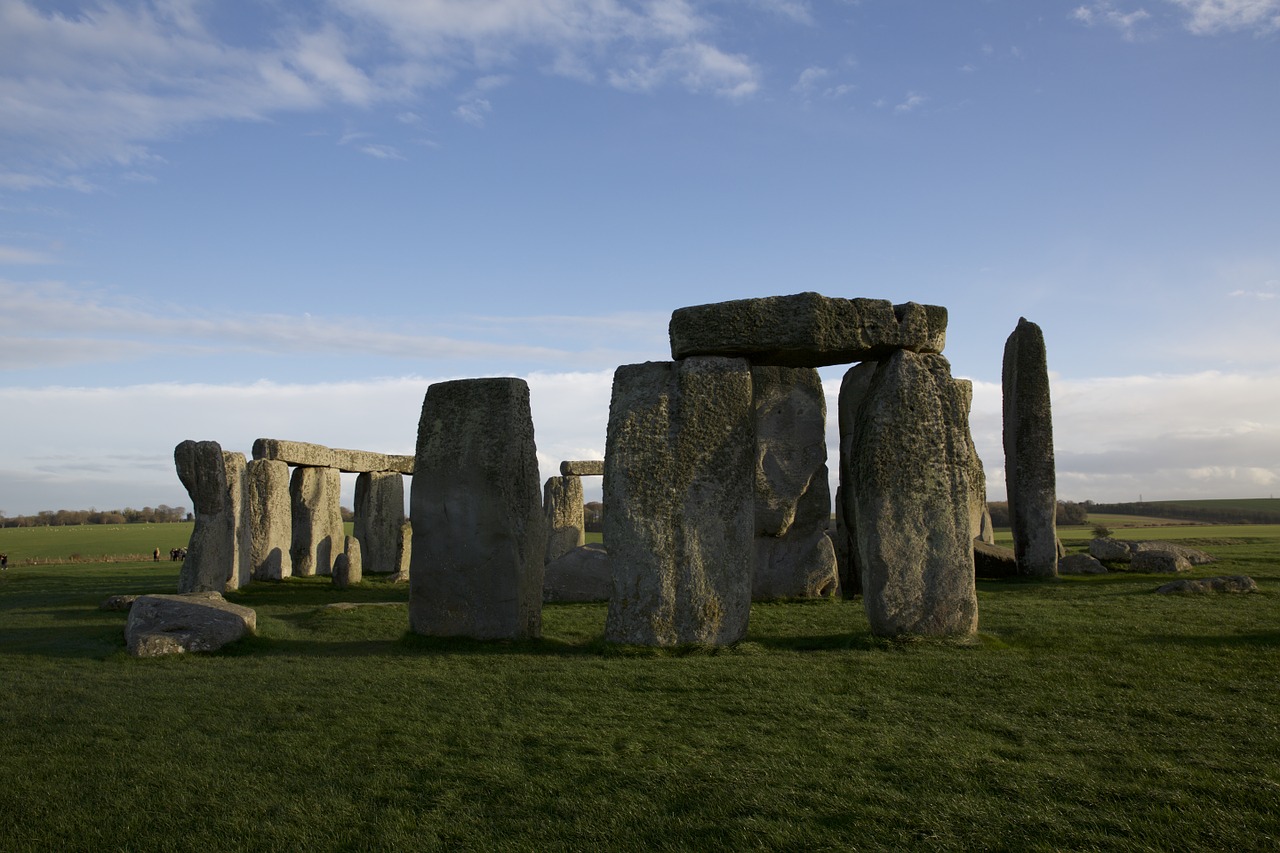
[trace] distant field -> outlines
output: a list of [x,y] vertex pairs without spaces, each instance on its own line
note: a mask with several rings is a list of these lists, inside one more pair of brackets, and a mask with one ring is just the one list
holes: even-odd
[[149,559],[154,548],[160,548],[162,560],[168,560],[169,549],[187,546],[195,522],[177,522],[164,524],[86,525],[54,527],[0,528],[0,552],[8,553],[10,565],[31,562],[63,562],[89,560]]

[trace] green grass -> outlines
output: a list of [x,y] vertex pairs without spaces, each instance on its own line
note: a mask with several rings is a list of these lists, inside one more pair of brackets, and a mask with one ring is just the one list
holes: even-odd
[[[1280,529],[1256,527],[1246,542],[1226,537],[1196,576],[1249,572],[1264,590],[1253,596],[1163,597],[1150,592],[1166,577],[1131,574],[980,584],[981,636],[975,644],[883,641],[870,637],[859,602],[788,602],[754,606],[747,640],[730,649],[635,650],[603,644],[604,605],[545,607],[542,641],[484,643],[407,635],[406,586],[374,581],[340,593],[321,578],[254,585],[228,597],[257,609],[259,633],[217,654],[135,661],[123,651],[124,615],[96,609],[108,593],[173,590],[177,568],[165,562],[20,566],[0,577],[0,850],[495,849],[958,849],[1059,850],[1276,849],[1280,829]],[[323,608],[338,600],[395,603],[343,612]]]
[[168,561],[170,549],[187,546],[194,525],[193,521],[160,524],[85,525],[13,528],[0,528],[0,552],[8,553],[11,564],[34,561],[47,562],[65,562],[75,560],[134,559],[150,559],[153,549],[159,548],[163,561]]

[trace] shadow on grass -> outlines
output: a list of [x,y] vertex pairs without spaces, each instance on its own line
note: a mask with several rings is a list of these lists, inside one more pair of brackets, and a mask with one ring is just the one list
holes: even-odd
[[1134,639],[1134,642],[1150,645],[1167,646],[1181,646],[1197,648],[1247,647],[1263,649],[1280,646],[1280,629],[1271,631],[1194,635],[1157,634]]

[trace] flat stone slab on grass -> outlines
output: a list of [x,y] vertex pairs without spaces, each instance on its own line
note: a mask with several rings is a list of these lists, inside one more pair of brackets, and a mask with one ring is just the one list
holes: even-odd
[[1130,569],[1136,572],[1161,573],[1174,573],[1191,571],[1191,565],[1186,557],[1175,551],[1155,550],[1148,550],[1135,553],[1130,561]]
[[1108,573],[1108,569],[1097,559],[1088,554],[1077,553],[1064,556],[1058,561],[1058,574],[1063,575],[1079,575]]
[[546,565],[544,571],[543,601],[549,603],[608,601],[612,590],[612,571],[607,551],[602,544],[592,543],[571,550]]
[[1229,593],[1253,593],[1259,591],[1256,583],[1250,576],[1222,576],[1213,578],[1193,579],[1187,579],[1166,583],[1155,590],[1160,594],[1185,593],[1200,594],[1224,592]]
[[218,591],[206,591],[172,595],[143,595],[134,601],[125,630],[125,637],[129,653],[136,657],[152,657],[180,653],[213,651],[256,631],[256,612],[250,608],[226,601]]
[[991,543],[975,538],[973,543],[975,570],[975,577],[986,579],[999,579],[1017,577],[1017,568],[1016,555],[1013,549]]
[[742,357],[754,364],[793,367],[817,367],[884,358],[895,351],[904,349],[924,353],[942,353],[948,316],[945,307],[907,303],[895,306],[887,300],[831,298],[812,292],[791,295],[737,300],[681,308],[672,313],[669,329],[673,358],[677,360],[699,355]]

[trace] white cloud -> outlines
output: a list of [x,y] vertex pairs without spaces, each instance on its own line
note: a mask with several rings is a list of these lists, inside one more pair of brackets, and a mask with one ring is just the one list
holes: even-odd
[[1252,30],[1260,34],[1264,34],[1280,30],[1280,0],[1166,0],[1191,14],[1185,28],[1196,35],[1212,35],[1224,32]]
[[1100,0],[1090,5],[1077,7],[1072,14],[1073,18],[1088,26],[1102,25],[1117,29],[1126,40],[1135,40],[1137,26],[1152,16],[1144,9],[1139,9],[1129,12],[1124,12],[1118,9],[1108,0]]
[[377,159],[400,160],[405,159],[395,147],[381,144],[367,144],[358,149],[363,153]]
[[0,264],[17,265],[38,265],[54,263],[54,259],[45,253],[31,250],[8,246],[0,245]]
[[926,100],[925,96],[919,94],[913,91],[909,91],[901,102],[894,107],[895,113],[904,113],[913,112],[923,104]]

